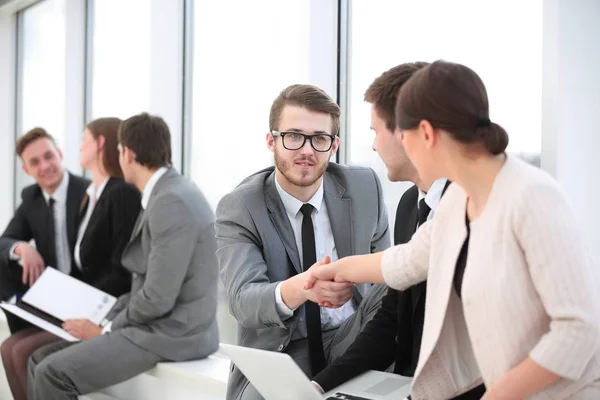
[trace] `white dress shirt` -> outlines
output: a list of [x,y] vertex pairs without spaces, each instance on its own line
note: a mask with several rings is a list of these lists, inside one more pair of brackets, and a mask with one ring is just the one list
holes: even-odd
[[70,248],[68,242],[66,215],[66,205],[69,180],[69,174],[65,171],[63,179],[55,192],[51,195],[45,192],[43,194],[48,204],[50,198],[54,198],[54,226],[56,245],[56,259],[57,265],[55,266],[58,270],[67,274],[70,274],[71,270],[71,264],[72,260],[70,252]]
[[[55,192],[51,195],[42,190],[42,192],[48,206],[49,199],[53,198],[55,202],[53,210],[54,214],[55,252],[57,265],[53,266],[63,273],[70,274],[71,270],[71,259],[70,249],[68,241],[66,217],[66,205],[69,182],[69,173],[65,171],[61,182]],[[14,260],[20,260],[20,257],[14,253],[15,248],[22,242],[16,242],[11,248],[9,254],[10,258]]]
[[446,184],[447,184],[447,178],[441,178],[433,182],[427,193],[426,193],[419,189],[418,201],[417,206],[419,206],[420,201],[425,198],[425,202],[430,208],[430,212],[427,219],[428,221],[432,219],[435,211],[439,204]]
[[[168,167],[161,167],[154,173],[148,181],[143,191],[141,201],[142,209],[145,210],[148,204],[150,197],[155,186],[159,179],[168,171]],[[104,320],[101,325],[103,328],[102,333],[111,332],[112,321],[108,321]]]
[[161,167],[154,173],[148,181],[143,191],[142,195],[141,204],[143,209],[146,210],[151,195],[154,188],[159,179],[168,171],[168,167]]
[[[314,207],[312,215],[313,224],[315,236],[316,258],[320,260],[328,254],[334,262],[338,257],[327,209],[323,196],[323,180],[320,186],[312,198],[307,202]],[[289,220],[292,227],[301,263],[303,254],[301,228],[303,217],[300,209],[304,203],[287,193],[279,184],[275,178],[276,187],[284,206]],[[336,310],[323,307],[320,308],[322,330],[325,331],[339,327],[346,319],[354,313],[355,308],[352,299]],[[290,309],[282,300],[281,291],[281,281],[276,288],[276,305],[279,313],[283,320],[292,317],[295,310]]]
[[87,189],[86,192],[88,196],[88,203],[86,213],[83,220],[79,226],[77,242],[74,250],[74,254],[76,266],[80,269],[82,268],[81,262],[80,251],[81,244],[91,217],[98,199],[99,199],[109,179],[110,178],[106,178],[97,189],[92,183]]

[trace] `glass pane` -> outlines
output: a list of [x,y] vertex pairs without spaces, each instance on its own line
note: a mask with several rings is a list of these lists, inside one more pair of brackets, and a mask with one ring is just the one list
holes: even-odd
[[[281,90],[289,85],[297,83],[319,84],[313,76],[310,48],[311,39],[311,2],[304,0],[262,0],[249,2],[236,0],[204,1],[195,2],[194,68],[192,162],[192,177],[205,193],[214,208],[222,196],[233,189],[243,178],[273,163],[273,156],[266,146],[265,136],[268,131],[268,117],[271,104]],[[335,48],[326,56],[335,58]],[[322,87],[335,97],[329,88]],[[327,68],[328,63],[324,60],[322,65]]]
[[384,71],[403,62],[445,60],[466,64],[477,72],[485,83],[489,96],[492,120],[502,125],[510,135],[509,152],[540,154],[541,148],[542,0],[524,2],[516,0],[433,0],[421,1],[399,0],[352,1],[351,20],[351,66],[350,87],[352,88],[350,102],[350,162],[371,165],[381,177],[392,220],[399,197],[408,185],[388,182],[385,167],[371,147],[374,133],[370,132],[370,105],[363,101],[364,93],[370,83]]
[[[59,146],[64,145],[65,117],[65,49],[66,45],[65,28],[66,9],[64,0],[47,0],[22,11],[22,22],[21,33],[19,37],[21,57],[21,102],[19,106],[20,128],[20,136],[35,127],[43,127],[55,138]],[[17,185],[15,193],[19,204],[21,189],[33,181],[22,172],[19,159],[17,161]]]
[[114,116],[121,118],[127,118],[150,108],[150,67],[151,63],[150,42],[150,2],[146,0],[102,0],[93,2],[92,41],[92,97],[91,118]]
[[93,0],[91,72],[92,81],[91,96],[91,119],[110,116],[114,116],[125,119],[142,112],[148,112],[162,117],[170,127],[173,155],[173,165],[181,170],[182,105],[183,93],[182,81],[183,71],[183,1],[141,0]]

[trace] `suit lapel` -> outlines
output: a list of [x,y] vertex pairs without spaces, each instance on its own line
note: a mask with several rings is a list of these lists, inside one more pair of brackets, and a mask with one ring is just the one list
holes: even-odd
[[145,212],[143,208],[142,208],[139,213],[134,226],[130,239],[130,243],[140,234],[142,226],[143,226],[143,221],[145,221]]
[[285,208],[277,191],[275,183],[275,173],[273,173],[265,180],[265,199],[267,208],[269,212],[269,216],[284,246],[293,266],[297,273],[302,273],[303,271],[300,261],[299,255],[292,227],[287,216]]
[[[351,211],[351,199],[343,196],[346,189],[337,182],[328,173],[324,173],[324,200],[326,204],[328,214],[338,258],[350,256],[355,254],[354,247]],[[363,297],[356,285],[353,290],[355,304],[359,304]]]
[[417,225],[418,221],[418,207],[415,206],[409,215],[405,227],[405,234],[403,243],[406,243],[410,241],[416,230]]
[[124,254],[129,247],[136,239],[140,234],[143,227],[147,219],[147,210],[151,209],[155,200],[156,196],[160,193],[163,185],[171,178],[179,175],[177,171],[172,168],[170,168],[159,178],[151,192],[148,202],[145,209],[142,207],[140,210],[129,241],[124,250]]
[[[50,247],[55,245],[51,239],[54,235],[50,236],[50,220],[48,204],[45,199],[41,191],[39,196],[36,200],[36,206],[33,211],[37,214],[31,219],[34,221],[39,221],[42,228],[43,228],[42,235],[36,238],[36,244],[42,257],[45,258],[49,255]],[[47,266],[50,260],[44,260]]]
[[67,233],[68,241],[71,251],[74,249],[76,239],[77,235],[77,223],[81,204],[80,199],[76,192],[77,192],[75,186],[76,183],[73,176],[71,174],[69,177],[69,185],[67,190],[66,211],[66,217]]
[[335,245],[337,250],[338,258],[350,256],[354,254],[353,234],[351,212],[351,199],[343,197],[345,189],[338,183],[327,173],[324,176],[324,199],[326,204]]
[[[467,231],[465,223],[466,199],[466,194],[460,201],[456,200],[456,206],[465,211],[449,214],[445,214],[440,221],[445,228],[445,232],[452,232],[443,237],[444,242],[443,246],[436,247],[434,252],[431,252],[430,270],[428,276],[432,278],[427,281],[427,290],[431,295],[425,305],[426,313],[431,313],[432,317],[427,320],[432,322],[428,327],[428,335],[424,334],[417,369],[414,376],[418,377],[425,363],[430,357],[442,332],[444,322],[453,289],[454,275],[459,255],[467,235]],[[440,238],[436,237],[431,238],[435,240]]]
[[[426,292],[426,281],[414,288],[411,292],[412,296],[413,308],[413,319],[414,321],[414,316],[417,312],[420,306],[419,302],[425,302]],[[414,224],[411,226],[417,226],[418,214],[418,207],[415,207],[414,218]],[[444,186],[441,196],[442,198],[446,191],[452,182],[448,180]]]

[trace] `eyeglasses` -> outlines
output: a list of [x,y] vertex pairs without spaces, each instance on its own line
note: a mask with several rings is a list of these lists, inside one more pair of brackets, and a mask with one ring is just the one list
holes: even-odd
[[299,150],[304,146],[307,140],[309,140],[312,148],[318,152],[326,152],[330,150],[336,135],[322,134],[308,135],[297,132],[283,132],[272,130],[271,133],[274,137],[281,136],[284,148],[288,150]]

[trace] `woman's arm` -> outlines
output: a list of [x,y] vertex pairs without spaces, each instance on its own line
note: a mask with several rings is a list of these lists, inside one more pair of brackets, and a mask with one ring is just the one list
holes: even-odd
[[322,259],[309,269],[309,275],[305,288],[310,290],[316,280],[333,280],[339,282],[370,283],[385,283],[394,289],[403,290],[426,279],[429,265],[430,237],[434,221],[429,221],[422,226],[408,243],[390,248],[382,252],[346,257],[325,265]]
[[500,379],[489,388],[482,400],[490,400],[519,399],[526,398],[536,393],[553,384],[559,380],[560,376],[540,366],[528,357],[517,366],[510,370]]
[[316,281],[320,280],[342,282],[367,283],[384,283],[383,276],[381,270],[381,260],[383,252],[369,254],[352,256],[343,258],[331,263],[324,263],[327,258],[319,261],[308,270],[308,278],[305,289],[311,289]]
[[[598,278],[583,236],[577,223],[577,219],[556,182],[540,180],[523,191],[521,200],[514,211],[513,224],[516,235],[526,259],[532,286],[543,305],[545,313],[549,320],[549,326],[546,332],[541,331],[539,340],[528,353],[530,362],[525,362],[525,370],[533,374],[540,369],[572,381],[577,381],[585,377],[591,358],[597,355],[599,328],[600,303],[598,293]],[[538,368],[530,366],[533,361]],[[521,318],[528,318],[524,315],[517,315]]]

